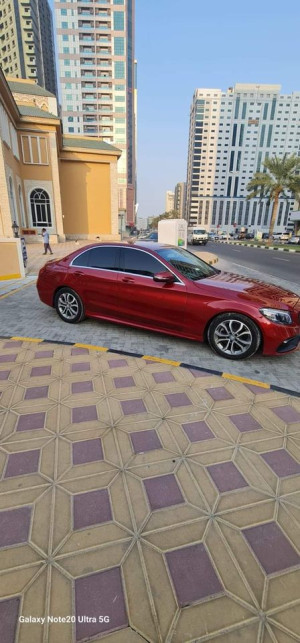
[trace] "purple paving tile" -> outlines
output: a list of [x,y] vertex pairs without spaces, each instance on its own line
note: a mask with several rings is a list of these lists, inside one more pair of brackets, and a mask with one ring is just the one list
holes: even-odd
[[104,458],[103,453],[101,439],[97,438],[73,443],[72,447],[73,453],[73,464],[78,465],[101,460]]
[[255,394],[259,394],[270,393],[270,389],[256,385],[250,384],[245,384],[245,385],[249,390]]
[[40,429],[44,428],[45,419],[46,413],[44,412],[37,413],[33,413],[22,415],[19,417],[16,429],[16,431],[27,431]]
[[172,409],[173,408],[185,406],[191,406],[192,404],[191,400],[189,398],[186,394],[187,393],[174,393],[166,395],[165,396],[165,397]]
[[157,477],[145,479],[144,484],[150,505],[152,510],[160,509],[171,506],[184,503],[184,499],[175,477],[173,474],[169,474]]
[[7,380],[9,376],[10,372],[10,371],[6,370],[8,371],[0,371],[0,380]]
[[26,506],[15,509],[0,511],[0,548],[27,542],[29,533],[31,514],[31,507]]
[[131,440],[133,447],[133,449],[136,454],[162,448],[162,446],[158,436],[155,430],[146,430],[130,433]]
[[46,398],[48,397],[48,393],[49,387],[47,386],[41,386],[39,387],[32,387],[27,389],[25,395],[25,399],[33,399]]
[[121,377],[115,378],[114,379],[114,384],[116,388],[122,388],[136,386],[134,379],[130,376]]
[[112,520],[112,515],[110,501],[108,491],[107,489],[98,490],[79,494],[73,496],[73,515],[74,529],[82,529],[90,526],[107,522]]
[[192,375],[196,378],[205,377],[211,376],[211,373],[207,371],[205,371],[194,369],[188,369]]
[[97,414],[97,409],[95,405],[91,405],[89,406],[77,407],[72,409],[72,422],[75,423],[79,423],[84,422],[93,421],[98,419]]
[[75,363],[71,364],[71,372],[76,372],[89,371],[91,367],[90,366],[90,362],[78,362],[80,363]]
[[8,457],[6,469],[4,478],[12,477],[34,473],[38,471],[40,453],[40,449],[34,450],[21,452],[10,454]]
[[12,340],[14,341],[9,341],[4,344],[4,349],[14,348],[19,347],[21,347],[23,343],[22,341]]
[[[128,627],[128,619],[126,608],[120,568],[116,567],[114,568],[76,579],[75,582],[75,601],[76,623],[76,642],[93,637],[102,633],[117,630]],[[92,619],[99,615],[109,615],[110,618],[109,623],[92,622]],[[90,617],[91,622],[78,622],[80,617]]]
[[262,426],[258,423],[252,415],[248,413],[232,415],[229,418],[240,432],[244,432],[262,430]]
[[87,348],[79,347],[73,347],[71,350],[71,355],[74,356],[86,354],[90,353],[89,352]]
[[4,643],[15,643],[15,638],[17,626],[17,621],[19,612],[20,598],[11,598],[13,599],[4,600],[0,601],[0,640]]
[[52,358],[54,354],[54,351],[52,350],[44,350],[36,352],[35,353],[35,359],[50,358]]
[[71,386],[72,394],[88,392],[93,392],[93,382],[89,380],[85,381],[77,382],[72,382],[72,388]]
[[0,355],[0,363],[13,362],[16,360],[17,356],[17,354],[2,354],[4,355]]
[[243,534],[266,573],[270,574],[288,569],[300,563],[300,558],[295,550],[279,527],[277,523],[273,522],[263,524],[242,530]]
[[183,424],[182,427],[190,441],[193,442],[201,441],[209,439],[215,439],[215,436],[208,426],[205,421],[199,421],[193,422]]
[[109,368],[124,367],[128,366],[128,364],[126,360],[124,359],[116,359],[112,360],[108,360]]
[[46,366],[34,367],[31,369],[31,371],[30,377],[38,377],[48,375],[52,374],[51,373],[51,366],[49,365]]
[[224,591],[213,567],[205,547],[202,543],[165,553],[167,562],[173,582],[179,606],[183,607],[191,604]]
[[287,405],[286,406],[282,406],[271,408],[272,412],[276,414],[280,419],[287,423],[295,423],[300,422],[300,413],[295,409],[291,406]]
[[121,404],[124,415],[127,415],[143,413],[147,412],[147,410],[142,399],[135,399],[131,400],[121,401]]
[[214,387],[207,389],[206,388],[207,393],[211,396],[213,400],[217,401],[221,401],[230,399],[234,399],[230,392],[224,387],[222,386],[220,387]]
[[300,474],[300,464],[291,456],[289,452],[284,449],[279,449],[274,451],[273,451],[262,454],[262,457],[265,461],[271,468],[278,477],[285,477]]
[[242,488],[248,486],[246,481],[233,462],[229,461],[229,462],[220,463],[206,467],[220,493],[222,493]]
[[152,374],[154,379],[156,383],[167,383],[175,381],[175,379],[171,371],[164,371],[163,372],[159,372],[155,373]]

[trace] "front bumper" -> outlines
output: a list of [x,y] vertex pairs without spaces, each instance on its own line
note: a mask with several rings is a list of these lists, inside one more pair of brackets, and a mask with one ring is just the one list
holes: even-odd
[[287,339],[282,342],[278,347],[276,352],[279,353],[284,353],[292,351],[296,349],[297,348],[300,341],[300,335],[294,335],[296,336]]

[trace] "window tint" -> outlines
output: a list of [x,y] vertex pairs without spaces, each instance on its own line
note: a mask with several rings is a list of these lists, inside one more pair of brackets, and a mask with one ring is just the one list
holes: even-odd
[[89,251],[86,251],[79,255],[73,260],[72,265],[75,266],[81,266],[83,267],[88,266],[89,260]]
[[89,251],[89,267],[96,268],[100,268],[108,270],[112,270],[116,269],[117,263],[117,257],[119,249],[118,247],[106,246],[108,247],[98,247],[94,248]]
[[124,271],[140,275],[147,276],[152,276],[157,273],[165,271],[166,269],[158,260],[148,253],[135,249],[123,249],[122,254],[122,262],[121,266]]

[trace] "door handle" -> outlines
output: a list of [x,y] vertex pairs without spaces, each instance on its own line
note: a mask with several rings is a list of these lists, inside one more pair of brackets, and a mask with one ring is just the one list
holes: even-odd
[[84,276],[84,273],[80,271],[75,271],[74,274],[76,277],[83,276]]
[[134,278],[130,277],[125,277],[120,281],[127,283],[134,283],[135,279],[134,281]]

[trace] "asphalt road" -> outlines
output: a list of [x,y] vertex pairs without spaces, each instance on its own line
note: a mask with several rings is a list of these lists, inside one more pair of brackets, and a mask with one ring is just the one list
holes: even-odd
[[[209,242],[205,247],[206,250],[215,254],[219,257],[239,265],[259,271],[261,271],[261,278],[265,279],[267,275],[284,279],[292,284],[294,283],[299,286],[300,280],[300,253],[281,252],[277,250],[264,250],[256,248],[249,248],[245,246],[241,246],[224,243]],[[195,245],[190,248],[195,250]]]

